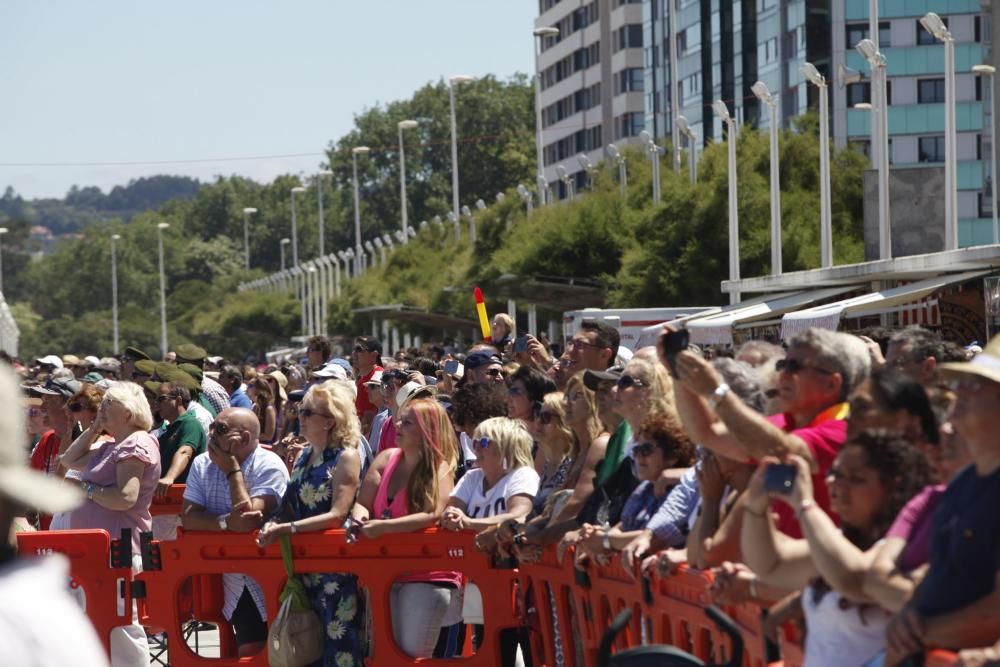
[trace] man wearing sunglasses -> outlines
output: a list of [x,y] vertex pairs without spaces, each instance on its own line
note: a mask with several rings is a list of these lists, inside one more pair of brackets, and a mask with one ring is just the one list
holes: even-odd
[[[174,382],[155,383],[149,382],[144,386],[155,394],[155,411],[169,424],[158,438],[163,473],[154,492],[155,498],[165,498],[172,484],[185,484],[190,463],[195,456],[206,451],[206,434],[194,412],[187,410],[191,400],[189,388]],[[153,529],[155,540],[176,540],[176,528],[179,522],[179,517],[172,515],[153,516]]]
[[[249,409],[231,408],[219,413],[212,425],[207,452],[198,455],[191,464],[183,499],[182,524],[186,530],[250,532],[260,527],[279,505],[288,483],[288,470],[278,455],[258,446],[259,424],[257,417]],[[240,657],[252,656],[263,648],[266,637],[266,610],[263,593],[258,583],[242,574],[223,574],[224,599],[223,614],[234,628]]]
[[505,383],[501,359],[497,355],[486,350],[478,350],[468,355],[464,364],[466,381],[471,384]]
[[[723,456],[742,462],[759,460],[765,456],[774,456],[783,460],[793,453],[806,458],[812,469],[816,504],[829,513],[829,498],[825,477],[846,437],[847,395],[869,375],[870,357],[864,342],[851,335],[813,328],[798,334],[789,341],[787,356],[776,364],[778,400],[783,412],[766,418],[745,405],[730,389],[710,363],[694,352],[684,351],[676,356],[676,404],[684,425],[691,439]],[[779,530],[795,538],[802,537],[794,509],[784,503],[775,503]]]
[[377,338],[366,336],[359,336],[355,341],[351,357],[351,363],[357,370],[357,377],[356,383],[357,394],[355,407],[358,416],[361,421],[363,432],[368,432],[378,408],[369,398],[366,388],[366,384],[371,381],[375,373],[383,371],[381,356],[382,344]]

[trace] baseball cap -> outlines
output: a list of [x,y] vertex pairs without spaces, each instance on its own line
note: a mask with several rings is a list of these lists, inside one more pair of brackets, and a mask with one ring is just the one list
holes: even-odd
[[467,356],[464,365],[466,369],[470,370],[491,365],[501,365],[502,361],[497,355],[484,351],[477,351]]

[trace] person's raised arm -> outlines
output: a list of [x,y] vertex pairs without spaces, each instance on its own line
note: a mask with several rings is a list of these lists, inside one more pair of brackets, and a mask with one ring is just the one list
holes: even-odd
[[601,436],[594,440],[588,450],[579,476],[570,498],[566,501],[558,514],[552,519],[552,523],[560,523],[575,517],[587,499],[594,491],[594,482],[599,462],[605,457],[609,436]]
[[[76,438],[62,455],[60,459],[61,465],[68,469],[80,471],[84,469],[93,455],[91,447],[100,433],[99,418],[95,418],[94,422]],[[100,417],[100,410],[98,414]]]
[[889,536],[875,547],[871,565],[865,575],[862,587],[865,594],[885,609],[895,612],[901,610],[911,599],[926,570],[926,565],[912,572],[903,572],[898,565],[898,560],[906,546],[906,540],[900,537]]

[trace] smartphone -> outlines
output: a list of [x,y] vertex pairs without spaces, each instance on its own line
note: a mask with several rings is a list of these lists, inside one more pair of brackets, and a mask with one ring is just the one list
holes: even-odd
[[527,351],[527,345],[528,341],[526,336],[520,336],[515,339],[513,349],[513,353],[523,353]]
[[765,487],[767,491],[784,494],[788,494],[792,491],[797,474],[797,470],[795,466],[790,464],[769,464],[765,472]]
[[676,358],[678,354],[688,348],[690,339],[689,332],[685,329],[668,332],[662,336],[660,343],[664,357],[667,361],[672,375],[676,377]]
[[445,362],[444,373],[451,375],[457,374],[460,363],[457,359],[450,359]]

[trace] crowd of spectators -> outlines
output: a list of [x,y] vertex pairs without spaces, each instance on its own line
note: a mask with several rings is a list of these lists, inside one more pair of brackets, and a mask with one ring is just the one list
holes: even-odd
[[[772,639],[786,622],[803,627],[806,665],[903,665],[933,646],[959,651],[968,666],[995,659],[1000,632],[1000,432],[1000,337],[975,353],[946,342],[930,331],[912,326],[879,338],[810,328],[779,346],[754,340],[732,350],[671,349],[669,327],[658,346],[632,351],[620,346],[618,331],[602,321],[585,321],[561,352],[533,335],[515,337],[511,317],[494,317],[495,340],[461,352],[434,347],[387,356],[376,337],[358,336],[344,356],[324,337],[309,339],[303,361],[256,367],[227,362],[189,343],[176,348],[172,361],[156,362],[132,347],[119,359],[48,355],[20,368],[30,464],[37,472],[79,488],[86,499],[78,508],[49,515],[43,502],[15,522],[19,529],[79,528],[132,529],[137,553],[139,532],[152,530],[158,540],[176,539],[178,525],[188,530],[254,533],[260,547],[286,535],[344,527],[351,542],[429,528],[475,532],[475,544],[501,567],[536,562],[549,547],[581,569],[619,554],[628,572],[653,571],[667,576],[682,564],[714,571],[713,598],[722,603],[754,602],[769,610],[764,629]],[[390,604],[395,642],[413,657],[453,657],[464,640],[463,612],[476,587],[458,571],[411,572],[392,588]],[[302,584],[325,629],[324,664],[359,665],[365,662],[364,593],[353,573],[304,574]],[[230,621],[242,657],[263,649],[268,622],[262,589],[249,576],[225,574],[223,615]],[[112,662],[142,665],[145,631],[133,622],[112,645]],[[150,503],[185,483],[180,516],[151,518]],[[503,635],[504,660],[532,662],[528,643],[519,632]],[[531,604],[556,604],[550,592],[524,590]],[[554,630],[570,642],[580,636],[573,627]]]

